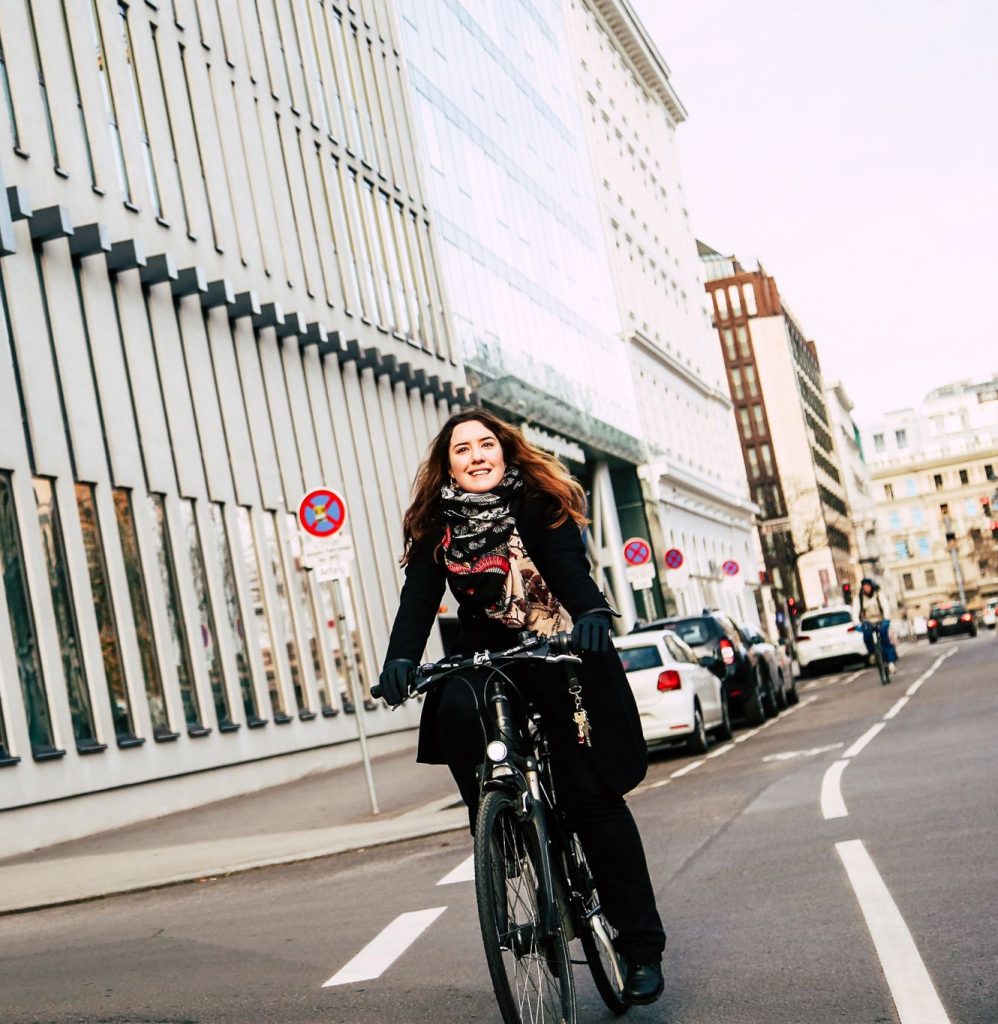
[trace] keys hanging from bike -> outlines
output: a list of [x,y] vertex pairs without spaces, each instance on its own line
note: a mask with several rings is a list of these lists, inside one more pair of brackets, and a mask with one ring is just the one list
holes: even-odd
[[587,713],[584,708],[574,712],[573,719],[576,724],[578,732],[578,743],[581,745],[592,746],[590,735],[591,733],[591,727]]

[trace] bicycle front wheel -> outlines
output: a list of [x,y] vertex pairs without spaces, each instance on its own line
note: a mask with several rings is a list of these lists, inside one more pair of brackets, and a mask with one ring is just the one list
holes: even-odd
[[565,933],[560,926],[551,934],[547,934],[541,885],[542,861],[536,834],[529,821],[519,820],[514,797],[499,790],[486,793],[478,811],[474,848],[476,893],[486,959],[503,1021],[508,1024],[576,1024],[574,984]]

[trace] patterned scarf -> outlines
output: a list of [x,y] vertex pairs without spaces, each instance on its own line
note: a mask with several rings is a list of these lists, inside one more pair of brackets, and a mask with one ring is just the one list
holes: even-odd
[[571,620],[551,593],[524,548],[516,529],[512,506],[524,486],[517,467],[509,466],[497,487],[486,493],[463,492],[447,485],[441,489],[441,498],[446,527],[443,546],[449,585],[459,602],[473,604],[487,617],[511,628],[527,628],[549,635],[571,627]]

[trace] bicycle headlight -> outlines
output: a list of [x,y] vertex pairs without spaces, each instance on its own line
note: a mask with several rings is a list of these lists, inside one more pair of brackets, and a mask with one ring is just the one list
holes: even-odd
[[508,755],[508,749],[505,743],[498,740],[490,742],[487,746],[486,751],[487,756],[492,762],[497,763],[505,761]]

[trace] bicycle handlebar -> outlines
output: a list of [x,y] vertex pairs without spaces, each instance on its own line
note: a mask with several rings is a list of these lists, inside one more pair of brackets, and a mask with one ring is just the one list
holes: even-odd
[[[563,632],[548,636],[523,631],[520,643],[502,651],[483,651],[459,657],[446,657],[436,662],[425,663],[417,667],[414,680],[409,689],[410,696],[425,692],[443,676],[462,669],[493,665],[503,661],[536,660],[552,663],[567,661],[579,663],[582,659],[571,650],[571,633]],[[375,684],[371,689],[371,697],[377,699],[382,696],[380,684]]]

